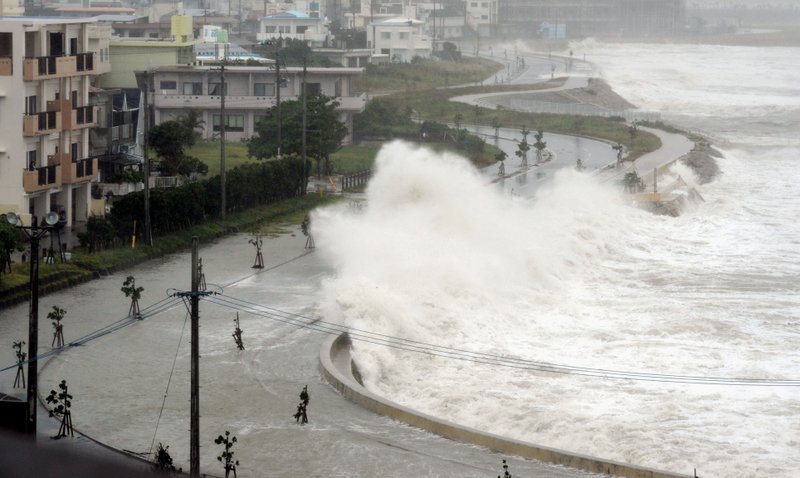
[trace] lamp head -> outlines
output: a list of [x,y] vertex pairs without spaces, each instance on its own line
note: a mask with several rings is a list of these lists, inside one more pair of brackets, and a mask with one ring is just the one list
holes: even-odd
[[8,223],[15,226],[20,223],[20,216],[13,212],[9,212],[5,215],[8,222]]
[[50,211],[45,217],[45,221],[49,226],[53,226],[54,225],[58,222],[59,218],[58,214],[56,212]]

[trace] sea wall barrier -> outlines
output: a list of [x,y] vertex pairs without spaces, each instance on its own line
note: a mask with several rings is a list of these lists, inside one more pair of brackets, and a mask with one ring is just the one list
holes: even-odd
[[323,342],[320,352],[320,371],[327,381],[337,389],[344,397],[374,412],[450,439],[489,448],[497,452],[560,465],[594,473],[630,478],[687,478],[691,475],[684,475],[612,461],[511,439],[478,430],[434,417],[401,405],[368,391],[360,382],[358,370],[349,353],[351,341],[348,334],[342,334],[338,336],[331,336]]

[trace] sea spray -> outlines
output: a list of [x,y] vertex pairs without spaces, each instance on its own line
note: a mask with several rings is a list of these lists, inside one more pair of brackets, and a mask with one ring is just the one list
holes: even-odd
[[[422,342],[466,350],[570,365],[656,373],[732,376],[772,376],[788,363],[800,364],[800,358],[775,347],[790,331],[771,326],[755,337],[751,335],[762,309],[749,303],[770,297],[769,293],[737,299],[720,294],[720,287],[740,287],[738,275],[764,282],[760,267],[750,267],[733,252],[717,257],[722,238],[740,228],[739,199],[721,199],[716,193],[738,187],[743,175],[735,152],[726,164],[730,173],[708,187],[709,203],[680,219],[656,217],[622,204],[614,185],[598,185],[590,175],[563,170],[529,202],[487,186],[463,159],[394,142],[381,150],[364,209],[341,207],[319,210],[312,220],[320,251],[338,272],[324,284],[324,314],[351,327]],[[481,429],[525,440],[645,465],[682,470],[704,462],[714,476],[736,476],[725,470],[746,468],[748,460],[714,461],[719,437],[740,424],[780,431],[781,418],[763,406],[797,408],[796,393],[777,391],[610,380],[512,369],[409,352],[356,341],[353,352],[368,388],[421,411]],[[741,430],[730,446],[754,454],[764,452],[753,429]],[[709,276],[709,266],[730,271],[719,277]],[[759,419],[745,423],[743,415],[757,412]],[[788,443],[789,435],[778,433],[777,443]],[[775,310],[798,307],[797,299]],[[674,446],[663,447],[665,436]],[[654,430],[653,423],[667,424]]]

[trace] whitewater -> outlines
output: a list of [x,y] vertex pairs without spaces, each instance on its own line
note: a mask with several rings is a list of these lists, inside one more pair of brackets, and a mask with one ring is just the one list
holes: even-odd
[[[354,327],[434,344],[531,360],[620,371],[697,376],[800,379],[800,355],[795,344],[800,337],[800,200],[795,182],[800,170],[800,48],[750,48],[694,45],[614,44],[585,41],[570,47],[600,67],[604,79],[621,95],[644,110],[660,111],[667,121],[711,138],[723,155],[719,161],[722,174],[713,182],[695,185],[705,201],[676,218],[655,216],[625,205],[614,187],[598,184],[591,175],[565,170],[537,191],[536,199],[519,198],[492,187],[462,159],[396,143],[384,146],[377,159],[377,171],[367,190],[367,208],[330,208],[317,211],[312,220],[318,248],[337,273],[325,282],[322,309],[326,317]],[[455,422],[534,443],[670,471],[716,477],[795,476],[800,463],[797,447],[800,425],[800,389],[793,387],[758,387],[662,383],[546,373],[458,361],[355,342],[353,354],[368,388],[405,405]],[[675,172],[696,183],[686,167]]]

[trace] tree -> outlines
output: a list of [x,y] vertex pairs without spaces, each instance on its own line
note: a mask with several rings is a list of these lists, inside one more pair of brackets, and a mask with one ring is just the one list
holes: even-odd
[[125,296],[131,298],[131,305],[129,309],[129,316],[139,316],[140,312],[138,302],[144,289],[143,287],[136,287],[134,276],[127,276],[126,280],[125,280],[121,289]]
[[235,478],[236,476],[236,468],[239,464],[239,461],[233,459],[234,452],[230,450],[237,441],[237,437],[233,436],[231,437],[230,432],[226,430],[224,437],[220,434],[216,440],[215,438],[215,444],[224,444],[224,449],[217,458],[224,466],[225,474],[225,478],[227,478],[232,470]]
[[504,162],[506,158],[507,160],[507,155],[505,152],[501,151],[495,155],[495,159],[500,163],[498,171],[498,175],[502,177],[503,176],[505,176],[505,169]]
[[21,232],[15,227],[6,221],[5,215],[0,215],[0,277],[4,271],[11,272],[11,253],[16,250],[23,251],[24,241]]
[[239,351],[245,350],[243,343],[242,336],[243,332],[240,327],[239,315],[237,311],[236,318],[234,319],[235,325],[235,329],[232,335]]
[[161,443],[159,443],[154,458],[154,469],[161,472],[172,473],[174,472],[181,473],[183,469],[174,467],[173,459],[168,451],[169,446],[165,446]]
[[68,394],[68,389],[65,379],[59,385],[60,393],[55,390],[51,390],[50,394],[46,398],[46,403],[55,405],[53,409],[49,411],[49,417],[60,417],[61,423],[57,435],[50,438],[57,439],[68,436],[74,436],[70,409],[71,405],[72,395]]
[[166,121],[152,127],[149,131],[149,144],[156,152],[160,160],[159,170],[165,175],[174,176],[179,174],[187,176],[192,173],[206,174],[208,170],[207,166],[196,158],[186,155],[185,149],[194,145],[199,137],[196,129],[204,125],[196,111],[190,110],[187,114],[179,117],[174,120]]
[[66,314],[66,311],[56,306],[52,306],[52,311],[47,314],[47,318],[51,320],[54,328],[54,334],[53,341],[50,346],[61,347],[64,345],[63,330],[63,324],[62,326],[61,321]]
[[23,365],[27,356],[27,353],[22,351],[22,347],[25,345],[25,341],[13,341],[13,347],[17,361],[17,371],[13,387],[16,388],[20,386],[25,389],[25,379]]
[[496,117],[493,117],[491,121],[491,125],[494,130],[494,136],[495,142],[496,144],[499,138],[499,130],[501,126],[500,122],[499,121]]
[[379,99],[370,100],[366,105],[364,111],[354,116],[353,121],[353,134],[359,138],[372,137],[395,137],[401,132],[414,130],[414,124],[410,117],[410,113],[406,111],[401,112],[395,103]]
[[530,146],[527,142],[527,137],[531,130],[528,130],[526,125],[523,125],[521,129],[522,139],[518,144],[518,148],[515,155],[521,159],[521,164],[523,167],[527,167],[527,153],[530,149]]
[[543,152],[546,147],[547,143],[543,139],[543,130],[539,129],[534,136],[536,140],[534,144],[534,148],[536,149],[536,153],[537,163],[542,162]]
[[[307,157],[326,158],[337,150],[348,133],[347,127],[339,119],[339,115],[336,111],[339,103],[321,94],[307,97],[307,140],[306,151]],[[262,160],[277,156],[277,108],[273,107],[266,110],[265,116],[256,123],[255,134],[248,142],[248,156]],[[302,154],[302,100],[281,102],[282,135],[281,142],[281,154]]]

